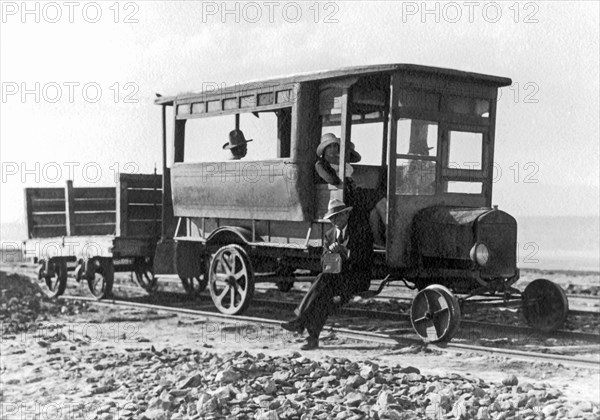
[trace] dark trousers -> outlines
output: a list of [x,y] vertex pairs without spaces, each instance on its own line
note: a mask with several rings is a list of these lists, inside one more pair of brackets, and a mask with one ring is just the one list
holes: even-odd
[[328,317],[335,307],[334,297],[339,296],[341,299],[341,304],[345,304],[356,294],[369,289],[370,281],[370,273],[366,272],[354,272],[352,273],[343,273],[337,274],[321,273],[311,287],[296,310],[297,317],[296,322],[306,328],[310,336],[318,338]]

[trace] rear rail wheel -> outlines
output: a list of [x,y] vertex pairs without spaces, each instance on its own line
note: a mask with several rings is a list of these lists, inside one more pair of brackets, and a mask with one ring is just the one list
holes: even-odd
[[187,295],[194,298],[201,294],[206,288],[208,283],[207,275],[203,274],[199,276],[189,277],[184,277],[180,276],[181,283]]
[[149,258],[140,258],[135,260],[134,265],[134,273],[137,283],[141,287],[146,291],[151,294],[157,290],[158,286],[158,280],[155,276],[153,272],[153,261]]
[[105,258],[93,258],[88,260],[86,274],[89,290],[96,299],[100,300],[108,297],[112,294],[112,290],[114,281],[114,267],[111,259]]
[[66,289],[67,281],[67,265],[66,261],[58,259],[51,259],[47,262],[41,259],[38,271],[38,279],[41,280],[43,279],[47,287],[46,295],[50,297],[57,297],[62,295]]
[[446,342],[451,340],[458,328],[461,315],[459,302],[450,291],[446,287],[439,285],[430,285],[419,292],[413,300],[411,307],[411,322],[416,333],[426,342]]
[[292,280],[279,280],[276,282],[276,286],[279,291],[286,293],[292,290],[292,289],[294,285],[294,281]]
[[289,292],[293,288],[295,279],[294,270],[289,268],[283,268],[276,271],[276,276],[280,278],[275,283],[278,290],[285,293]]
[[522,295],[522,309],[525,319],[529,326],[544,332],[551,332],[561,327],[564,323],[567,317],[569,311],[568,300],[563,289],[553,282],[545,279],[536,279],[527,286]]
[[197,264],[190,264],[188,261],[187,265],[180,263],[179,264],[188,269],[183,273],[178,273],[183,287],[187,295],[192,298],[197,298],[206,288],[208,284],[208,275],[209,267],[208,263],[210,258],[203,256],[194,262]]
[[210,265],[208,278],[209,282],[209,290],[214,303],[218,310],[222,313],[232,315],[242,314],[248,307],[254,293],[254,275],[252,266],[249,258],[246,252],[241,246],[232,244],[220,248],[213,256]]

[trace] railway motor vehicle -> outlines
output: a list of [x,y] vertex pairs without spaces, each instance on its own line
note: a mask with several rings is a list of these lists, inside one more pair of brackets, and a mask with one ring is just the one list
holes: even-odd
[[[160,234],[146,235],[145,250],[132,256],[148,290],[155,284],[157,275],[177,273],[190,294],[208,289],[216,307],[224,314],[240,314],[250,305],[256,281],[274,281],[282,291],[291,288],[300,269],[315,274],[321,271],[321,249],[325,231],[331,226],[323,218],[330,199],[353,200],[358,190],[371,206],[384,199],[384,220],[379,223],[384,241],[374,249],[373,279],[384,279],[379,289],[362,294],[373,297],[390,281],[400,281],[418,290],[411,307],[411,320],[416,333],[425,341],[449,341],[459,326],[461,314],[460,301],[476,296],[507,301],[520,298],[525,319],[534,327],[547,332],[559,328],[569,311],[563,289],[547,279],[536,279],[522,291],[514,287],[520,276],[517,266],[517,223],[514,217],[492,204],[496,114],[499,89],[512,84],[509,78],[405,63],[355,67],[296,75],[171,96],[159,96],[154,102],[162,108],[163,165]],[[330,132],[339,138],[339,185],[333,186],[323,181],[314,170],[320,138]],[[223,146],[232,130],[241,130],[248,141],[246,157],[231,160]],[[346,161],[350,147],[362,155],[360,163]],[[83,263],[90,278],[98,266]],[[129,239],[121,234],[111,239],[120,245]],[[54,272],[46,268],[41,277],[46,278]],[[112,276],[111,268],[104,268],[101,274]],[[127,256],[115,245],[118,256]],[[37,236],[34,224],[29,236]],[[110,267],[111,257],[103,263]]]

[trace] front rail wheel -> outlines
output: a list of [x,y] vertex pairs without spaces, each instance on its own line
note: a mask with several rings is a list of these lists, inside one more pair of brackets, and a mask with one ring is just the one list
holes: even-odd
[[529,326],[544,332],[551,332],[561,327],[564,323],[567,317],[569,310],[568,301],[564,290],[559,286],[551,281],[544,279],[536,279],[527,286],[522,295],[522,308],[525,319]]
[[219,249],[213,257],[210,264],[209,273],[209,288],[211,296],[215,305],[220,312],[225,314],[234,315],[243,313],[247,308],[252,298],[254,291],[254,274],[250,260],[246,252],[241,246],[235,245],[227,245]]
[[411,322],[416,333],[426,342],[447,342],[453,337],[460,323],[461,316],[459,302],[446,287],[439,285],[431,285],[420,291],[413,300],[411,307]]
[[67,283],[67,263],[63,260],[56,260],[50,259],[48,263],[42,260],[38,269],[38,279],[44,279],[47,288],[46,295],[50,297],[56,297],[60,296],[65,292]]
[[100,300],[111,295],[114,281],[114,267],[111,259],[94,258],[88,261],[87,276],[88,287],[93,296],[97,299]]

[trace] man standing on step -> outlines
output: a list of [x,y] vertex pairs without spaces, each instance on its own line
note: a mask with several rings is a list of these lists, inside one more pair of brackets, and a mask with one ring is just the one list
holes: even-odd
[[341,200],[333,199],[329,201],[328,212],[323,216],[335,226],[326,232],[323,244],[323,255],[335,253],[341,257],[341,270],[337,273],[330,273],[324,272],[319,275],[303,299],[296,311],[297,317],[291,321],[280,324],[285,330],[301,333],[306,329],[309,334],[307,341],[300,349],[307,350],[317,348],[319,344],[319,336],[328,317],[335,306],[334,298],[339,295],[342,304],[347,303],[353,295],[369,289],[373,256],[373,238],[369,225],[367,215],[359,211],[352,211],[352,207],[347,207]]

